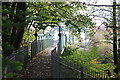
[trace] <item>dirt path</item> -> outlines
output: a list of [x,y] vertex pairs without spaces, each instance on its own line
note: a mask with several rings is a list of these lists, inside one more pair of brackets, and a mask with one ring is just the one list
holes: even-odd
[[36,55],[35,54],[35,58],[34,56],[33,59],[28,63],[27,68],[24,75],[24,78],[51,78],[51,49],[52,51],[55,47],[56,46],[52,46],[47,49],[41,52]]

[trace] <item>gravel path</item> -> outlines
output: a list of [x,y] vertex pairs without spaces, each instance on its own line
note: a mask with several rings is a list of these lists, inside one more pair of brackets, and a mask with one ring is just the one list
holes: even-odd
[[47,49],[41,52],[36,55],[35,54],[35,58],[34,56],[33,58],[28,64],[26,70],[24,74],[24,78],[51,78],[51,49],[52,51],[55,47],[56,46],[52,46]]

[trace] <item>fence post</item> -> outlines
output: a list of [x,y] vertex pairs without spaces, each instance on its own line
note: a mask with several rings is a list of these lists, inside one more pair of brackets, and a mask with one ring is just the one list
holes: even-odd
[[26,65],[29,61],[29,48],[30,47],[26,46],[24,48],[25,56],[24,54],[25,58],[24,56],[25,59],[24,60],[24,66],[26,69]]
[[81,66],[80,68],[81,74],[81,80],[85,79],[84,78],[84,72],[83,74],[84,70],[84,67]]
[[95,79],[98,79],[98,72],[94,72],[94,75]]
[[66,41],[65,45],[66,47],[68,42],[67,39],[68,39],[66,34],[65,36],[65,41]]

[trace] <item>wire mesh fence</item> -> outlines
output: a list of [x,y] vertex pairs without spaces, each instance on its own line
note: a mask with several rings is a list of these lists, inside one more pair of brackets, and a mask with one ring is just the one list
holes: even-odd
[[52,66],[52,77],[55,78],[74,78],[85,79],[92,80],[90,79],[95,80],[93,79],[98,80],[102,80],[100,79],[105,80],[109,80],[109,76],[108,75],[104,73],[100,73],[93,70],[88,69],[82,66],[79,66],[72,63],[68,62],[61,58],[60,57],[60,56],[56,50],[56,48],[51,52]]
[[[39,41],[35,40],[31,43],[31,46],[27,47],[29,46],[24,46],[17,50],[16,50],[12,52],[14,53],[9,56],[5,58],[8,60],[7,66],[5,63],[5,68],[3,70],[3,74],[12,73],[16,72],[16,70],[11,68],[11,66],[17,65],[17,67],[21,68],[20,67],[19,65],[22,64],[22,66],[23,64],[22,69],[25,69],[27,64],[30,60],[31,59],[39,52],[42,51],[47,48],[53,45],[54,43],[53,39],[46,39],[42,40],[37,40]],[[3,76],[5,77],[4,74]],[[29,55],[30,54],[32,55]]]
[[54,42],[53,39],[45,39],[41,40],[38,40],[37,43],[37,52],[39,52],[46,49],[47,48],[53,45]]
[[[25,46],[21,48],[13,52],[14,53],[6,58],[7,59],[11,61],[18,61],[23,64],[24,69],[25,68],[27,63],[28,63],[29,59],[28,52],[28,46]],[[9,63],[7,67],[6,65],[6,69],[5,73],[15,72],[13,71],[15,70],[10,68],[12,67],[9,67]]]
[[44,39],[42,40],[34,40],[31,44],[31,58],[35,56],[36,54],[44,50],[53,45],[54,45],[54,40],[52,39]]
[[30,56],[29,58],[28,52],[29,54],[28,46],[25,46],[15,51],[16,54],[15,59],[17,61],[19,61],[25,65],[27,64],[25,63],[28,63]]
[[31,58],[32,60],[32,56],[33,58],[37,52],[37,40],[34,40],[31,44]]

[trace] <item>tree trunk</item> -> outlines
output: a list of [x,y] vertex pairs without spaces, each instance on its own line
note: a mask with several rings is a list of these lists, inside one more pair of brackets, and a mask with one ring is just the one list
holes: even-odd
[[[17,29],[17,33],[16,33],[15,41],[14,41],[13,45],[14,45],[15,50],[20,48],[20,45],[22,41],[23,35],[24,34],[24,30],[26,26],[26,22],[25,21],[26,21],[26,16],[25,13],[23,13],[24,12],[25,12],[27,7],[26,7],[26,3],[22,2],[17,3],[16,14],[19,14],[19,16],[15,16],[15,19],[14,19],[15,21],[14,21],[15,23],[20,23],[21,25],[17,25],[19,28]],[[22,14],[20,12],[22,12]],[[20,11],[21,10],[21,11]],[[15,26],[16,27],[16,26]]]
[[[16,50],[20,48],[20,45],[23,37],[25,26],[26,28],[26,21],[25,23],[26,19],[26,12],[25,12],[27,7],[25,2],[20,2],[14,3],[16,2],[11,3],[8,2],[4,3],[3,2],[3,6],[2,4],[4,10],[3,13],[3,17],[5,17],[8,19],[4,20],[3,19],[2,32],[2,43],[3,53],[3,57],[10,56],[8,55],[12,54],[13,50]],[[5,13],[4,14],[5,9],[9,11],[10,12]],[[10,25],[9,23],[9,21],[11,22]],[[5,24],[9,24],[7,25]]]

